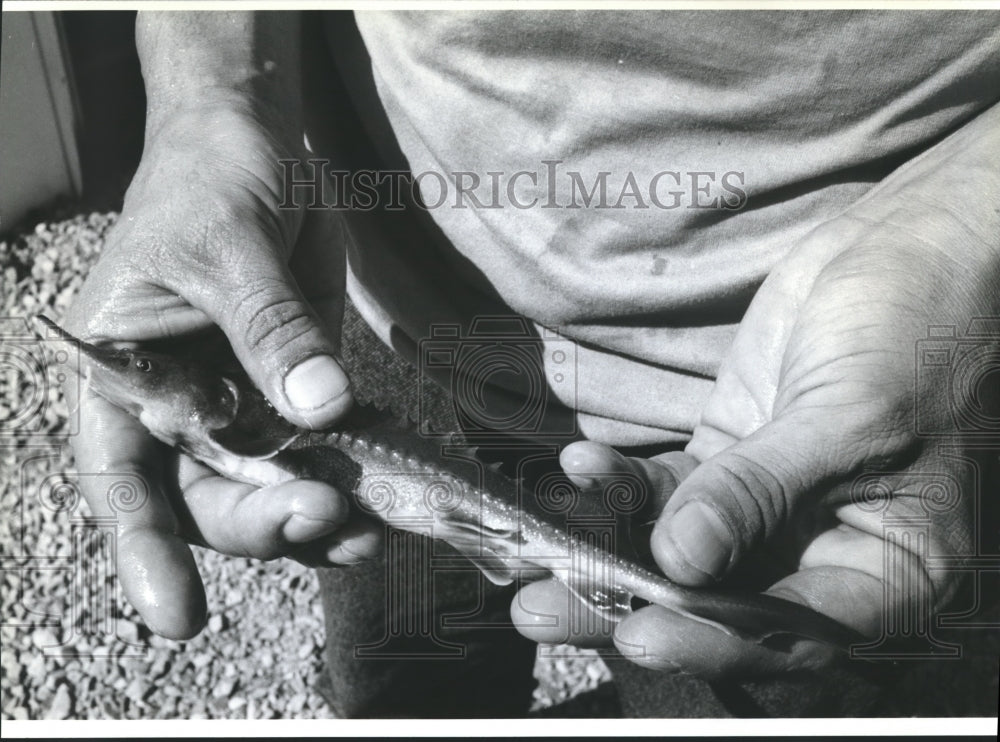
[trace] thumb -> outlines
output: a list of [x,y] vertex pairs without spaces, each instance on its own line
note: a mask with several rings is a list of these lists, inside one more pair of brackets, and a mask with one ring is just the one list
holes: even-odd
[[339,328],[326,328],[306,299],[288,268],[270,246],[260,245],[256,250],[249,244],[246,248],[249,255],[239,270],[231,272],[192,300],[223,330],[243,367],[280,414],[297,425],[314,429],[330,425],[345,413],[352,404],[349,379],[337,359],[339,348],[333,337],[339,336]]
[[699,465],[678,487],[659,517],[651,538],[651,548],[656,562],[668,577],[685,584],[707,584],[723,578],[745,553],[780,530],[798,503],[819,484],[824,476],[831,446],[814,421],[799,422],[792,418],[779,418]]

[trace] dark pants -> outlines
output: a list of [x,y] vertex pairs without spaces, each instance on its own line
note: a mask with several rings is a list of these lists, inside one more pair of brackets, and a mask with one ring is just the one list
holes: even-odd
[[[428,583],[414,573],[414,561],[427,565],[428,540],[401,535],[400,542],[390,544],[391,557],[353,568],[320,570],[327,629],[326,657],[330,671],[329,699],[340,716],[358,718],[415,717],[432,718],[525,716],[530,705],[534,682],[532,673],[536,652],[535,645],[509,628],[511,591],[484,584],[477,570],[434,575],[432,591],[423,591]],[[406,575],[396,590],[389,587],[398,575]],[[387,563],[396,573],[388,576]]]
[[[326,620],[326,655],[330,682],[324,693],[338,715],[350,718],[386,718],[525,717],[528,713],[535,681],[532,675],[537,646],[509,628],[509,607],[514,589],[494,587],[473,571],[440,573],[433,581],[431,611],[424,602],[428,583],[414,572],[414,563],[426,565],[433,548],[427,539],[416,537],[389,546],[390,557],[357,567],[319,570]],[[620,715],[633,718],[732,717],[943,716],[988,716],[996,713],[1000,631],[986,629],[937,632],[941,638],[961,645],[961,658],[874,664],[855,660],[838,668],[763,681],[710,683],[691,677],[666,675],[639,667],[623,659],[607,658],[617,689],[617,703],[574,704],[561,715]],[[996,609],[979,617],[997,623]]]

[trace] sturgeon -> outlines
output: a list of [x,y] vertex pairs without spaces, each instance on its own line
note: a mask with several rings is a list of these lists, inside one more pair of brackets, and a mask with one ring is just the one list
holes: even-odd
[[555,576],[592,612],[615,624],[633,612],[634,599],[656,604],[739,637],[759,642],[778,634],[807,638],[845,651],[864,640],[858,632],[802,604],[762,593],[682,586],[632,560],[604,548],[599,540],[578,536],[532,498],[515,479],[430,442],[383,411],[360,405],[333,429],[316,431],[303,430],[283,419],[244,374],[226,373],[195,362],[139,349],[121,349],[82,342],[43,316],[38,318],[60,338],[77,346],[77,370],[90,390],[138,418],[154,437],[203,463],[227,478],[262,487],[298,479],[322,480],[353,500],[352,505],[392,527],[440,538],[474,563],[493,583],[508,584],[520,576]]

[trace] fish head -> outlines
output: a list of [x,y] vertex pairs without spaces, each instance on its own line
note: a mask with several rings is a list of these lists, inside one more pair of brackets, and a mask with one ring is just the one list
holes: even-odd
[[192,439],[231,425],[236,418],[239,407],[238,389],[232,381],[201,366],[159,353],[93,344],[79,340],[44,317],[38,318],[61,339],[74,344],[79,352],[71,355],[78,365],[74,370],[84,379],[89,390],[136,417],[159,439],[170,445],[189,445]]

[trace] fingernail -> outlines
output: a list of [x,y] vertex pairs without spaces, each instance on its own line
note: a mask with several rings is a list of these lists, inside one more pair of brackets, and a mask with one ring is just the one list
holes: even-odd
[[661,673],[666,674],[682,674],[683,670],[681,666],[672,661],[660,657],[654,654],[649,654],[642,665],[656,670]]
[[305,542],[334,531],[338,524],[331,521],[310,518],[297,514],[292,514],[285,522],[282,529],[282,535],[288,541],[294,543]]
[[705,574],[717,579],[723,575],[731,559],[733,551],[733,540],[728,528],[717,513],[711,508],[699,502],[692,502],[683,506],[669,521],[669,534],[675,545],[689,565]]
[[303,361],[289,371],[285,378],[284,386],[286,395],[290,403],[296,408],[303,411],[313,410],[321,407],[339,397],[346,391],[349,383],[347,377],[334,359],[327,355],[318,355]]
[[590,490],[599,488],[600,484],[598,480],[595,477],[579,475],[571,473],[567,473],[569,477],[574,484],[582,490]]
[[[341,542],[330,547],[327,551],[327,560],[338,562],[345,566],[362,562],[366,560],[365,557],[357,554]],[[350,561],[344,559],[344,556],[350,557]]]

